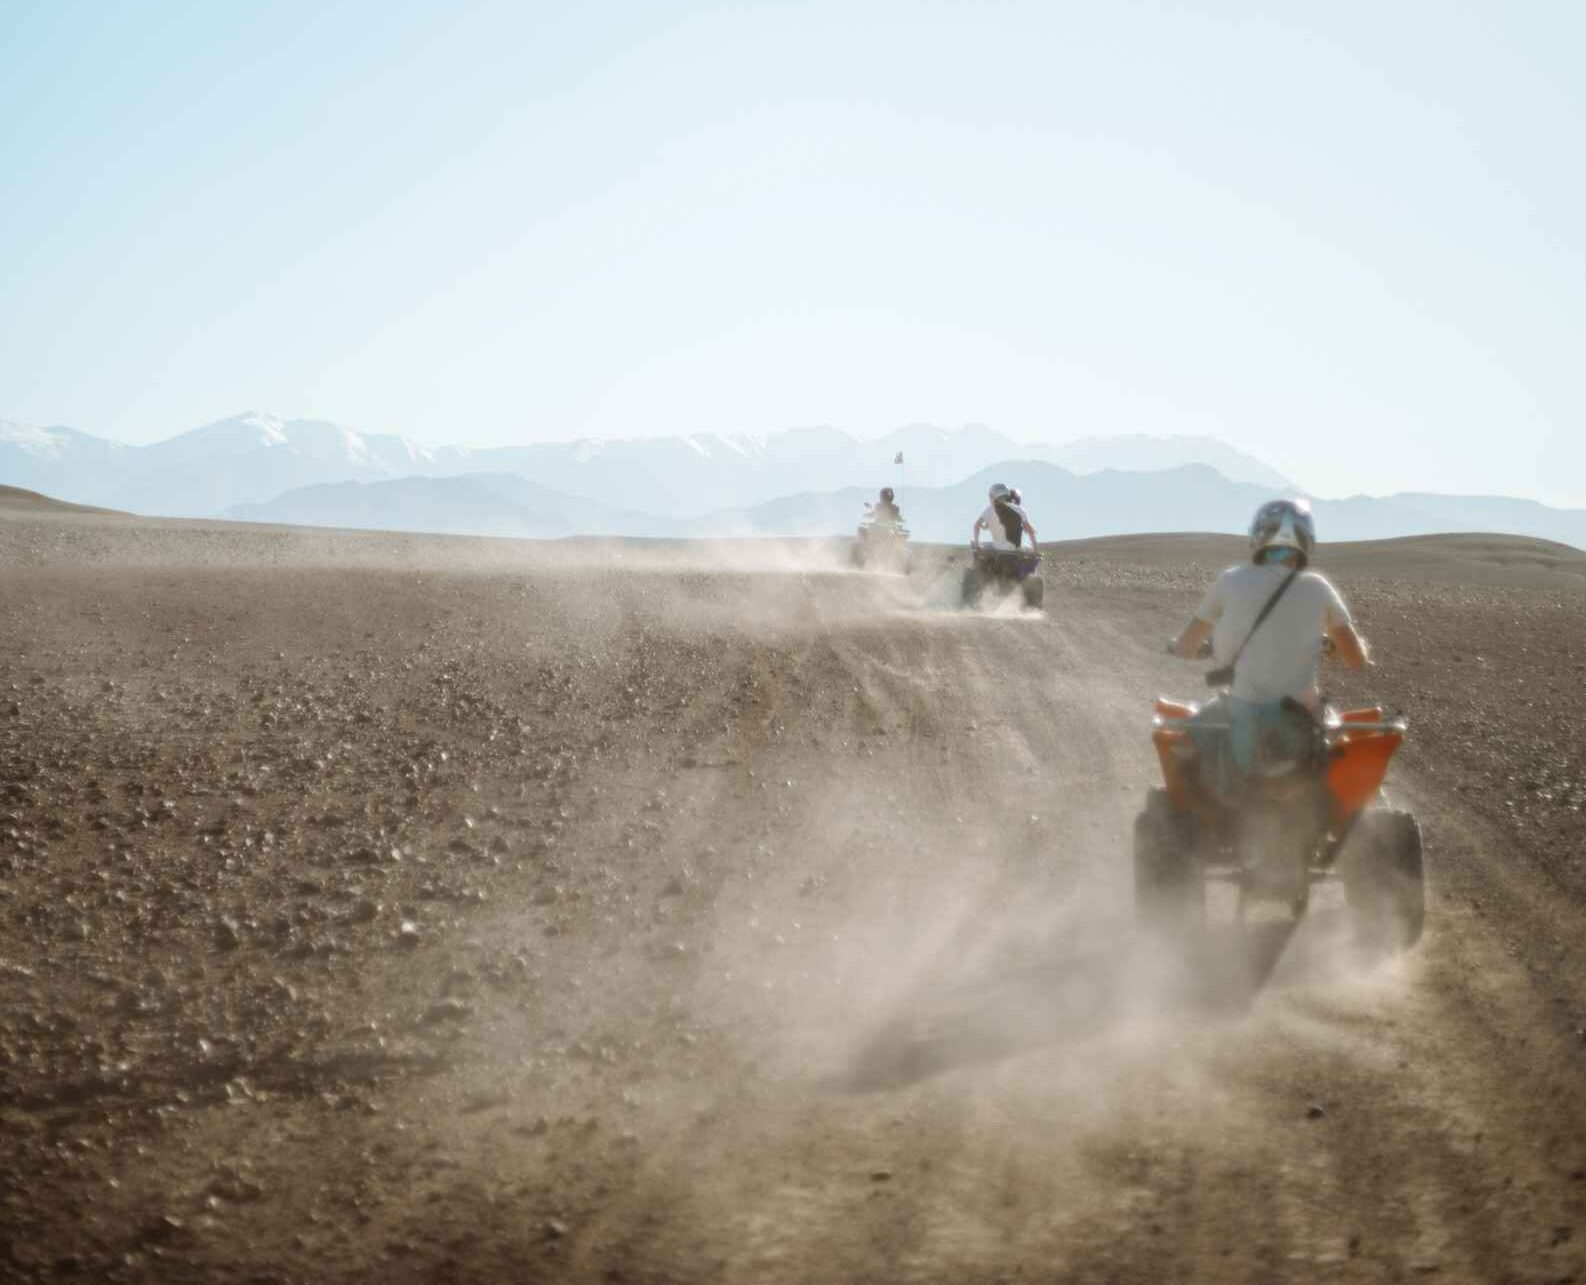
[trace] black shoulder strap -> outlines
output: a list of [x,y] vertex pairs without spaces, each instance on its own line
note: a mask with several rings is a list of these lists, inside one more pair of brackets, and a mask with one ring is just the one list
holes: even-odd
[[1232,658],[1227,664],[1230,669],[1236,665],[1243,652],[1255,634],[1301,571],[1301,567],[1295,567],[1287,575],[1262,607],[1250,629]]

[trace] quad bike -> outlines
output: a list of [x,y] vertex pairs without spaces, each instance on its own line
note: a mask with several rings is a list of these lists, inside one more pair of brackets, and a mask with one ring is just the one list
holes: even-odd
[[976,606],[988,588],[1005,595],[1018,588],[1027,607],[1040,608],[1044,600],[1044,582],[1040,573],[1040,555],[1032,549],[972,548],[970,565],[964,571],[962,582],[962,600],[966,606]]
[[1165,785],[1151,790],[1133,828],[1136,913],[1143,926],[1173,935],[1205,923],[1205,884],[1216,879],[1237,887],[1239,920],[1254,900],[1286,904],[1297,920],[1305,911],[1314,884],[1341,877],[1357,938],[1369,946],[1390,950],[1406,949],[1420,938],[1424,922],[1423,840],[1416,817],[1378,802],[1388,765],[1407,732],[1404,718],[1386,718],[1381,707],[1326,711],[1316,730],[1316,753],[1307,761],[1272,764],[1248,780],[1237,805],[1227,804],[1199,779],[1197,746],[1189,727],[1198,705],[1162,697],[1156,701],[1152,735]]
[[913,555],[907,544],[910,533],[908,528],[898,523],[879,522],[868,518],[859,523],[856,541],[849,552],[852,565],[861,569],[873,569],[908,574],[912,571]]

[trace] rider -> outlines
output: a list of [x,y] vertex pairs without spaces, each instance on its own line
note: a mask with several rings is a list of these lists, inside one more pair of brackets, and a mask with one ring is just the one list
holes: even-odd
[[[1231,691],[1204,706],[1196,718],[1196,742],[1214,764],[1214,784],[1226,793],[1268,756],[1301,758],[1314,748],[1320,701],[1318,670],[1324,646],[1330,642],[1337,657],[1354,669],[1369,664],[1367,648],[1337,590],[1319,573],[1307,569],[1315,542],[1314,522],[1304,500],[1274,500],[1259,507],[1250,526],[1250,562],[1226,569],[1209,589],[1188,625],[1168,646],[1171,654],[1194,659],[1209,639],[1217,660],[1234,666]],[[1271,601],[1270,611],[1257,627],[1257,619]]]
[[869,519],[876,524],[886,526],[900,526],[903,520],[901,512],[895,501],[895,492],[891,486],[881,488],[878,501],[870,507]]
[[1036,530],[1022,507],[1013,497],[1014,493],[1003,483],[994,483],[988,490],[989,504],[977,518],[972,528],[971,545],[977,552],[980,548],[980,534],[983,528],[991,533],[992,548],[1000,550],[1015,550],[1020,548],[1023,536],[1028,535],[1030,550],[1037,552]]

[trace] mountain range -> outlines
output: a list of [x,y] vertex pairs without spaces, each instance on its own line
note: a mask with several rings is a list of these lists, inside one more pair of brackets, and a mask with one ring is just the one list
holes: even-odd
[[871,441],[828,427],[799,428],[764,436],[710,434],[618,440],[583,440],[482,448],[421,446],[395,435],[365,434],[320,420],[286,420],[249,412],[145,446],[127,446],[66,428],[36,428],[0,420],[0,482],[54,495],[66,500],[164,516],[212,517],[240,505],[265,503],[291,489],[328,484],[481,474],[516,475],[540,486],[617,509],[681,518],[752,505],[793,493],[885,484],[949,485],[1001,458],[1036,458],[1084,472],[1107,468],[1158,469],[1188,463],[1210,464],[1229,478],[1287,491],[1293,485],[1260,461],[1209,437],[1120,437],[1032,447],[976,424],[952,430],[917,423]]
[[[312,487],[290,492],[267,504],[238,506],[226,516],[249,521],[528,537],[580,535],[641,535],[679,537],[821,536],[851,533],[875,491],[863,486],[799,493],[699,517],[673,517],[614,509],[535,486],[511,475],[471,474],[449,479],[415,479]],[[1040,460],[1004,460],[948,487],[911,487],[898,496],[915,539],[963,544],[994,480],[1017,484],[1042,540],[1060,540],[1141,532],[1242,532],[1249,514],[1273,493],[1271,488],[1233,481],[1203,463],[1149,471],[1106,470],[1085,476]],[[1328,542],[1456,532],[1524,534],[1586,549],[1586,511],[1552,509],[1531,501],[1495,497],[1408,495],[1312,501],[1320,533]]]
[[[128,446],[67,428],[35,428],[0,420],[0,482],[75,502],[155,515],[538,538],[576,534],[673,536],[828,535],[850,532],[881,484],[896,485],[917,539],[963,542],[993,479],[1019,486],[1043,540],[1147,531],[1237,532],[1260,501],[1298,488],[1266,464],[1213,438],[1128,436],[1032,447],[975,424],[952,430],[917,423],[871,441],[824,426],[759,436],[707,434],[608,441],[586,440],[484,448],[424,447],[395,435],[364,434],[329,423],[248,413],[144,446]],[[1313,501],[1322,535],[1329,541],[1474,531],[1529,535],[1586,549],[1586,513],[1501,497],[1404,494]]]
[[238,520],[283,524],[412,532],[427,532],[539,539],[557,538],[573,534],[638,536],[675,534],[675,527],[688,521],[616,509],[546,488],[513,474],[473,473],[441,478],[409,477],[377,482],[343,482],[319,484],[290,490],[266,503],[234,505],[224,516]]

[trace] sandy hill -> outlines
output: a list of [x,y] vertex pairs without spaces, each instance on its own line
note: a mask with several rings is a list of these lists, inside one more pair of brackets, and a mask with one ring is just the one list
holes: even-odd
[[[1315,562],[1321,570],[1347,575],[1498,587],[1586,589],[1586,553],[1568,545],[1525,536],[1464,532],[1321,544]],[[1050,559],[1060,564],[1088,559],[1163,568],[1210,567],[1235,564],[1246,556],[1246,541],[1238,536],[1198,533],[1153,533],[1103,537],[1042,545]]]
[[27,489],[0,484],[0,511],[22,512],[34,515],[53,512],[60,513],[111,514],[114,510],[74,504],[56,499]]

